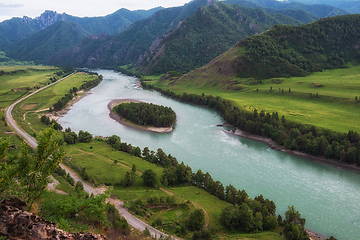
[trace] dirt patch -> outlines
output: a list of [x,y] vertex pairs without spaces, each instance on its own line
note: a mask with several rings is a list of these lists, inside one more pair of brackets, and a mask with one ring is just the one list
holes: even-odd
[[40,104],[41,103],[38,103],[34,104],[27,104],[22,106],[21,108],[24,110],[31,110]]
[[320,87],[324,87],[324,85],[315,83],[313,83],[309,84],[313,87],[317,87],[316,88]]

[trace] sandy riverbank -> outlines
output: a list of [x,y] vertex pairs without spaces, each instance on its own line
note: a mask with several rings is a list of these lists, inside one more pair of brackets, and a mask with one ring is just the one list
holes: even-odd
[[110,101],[108,104],[108,108],[110,111],[109,116],[113,119],[122,124],[126,126],[141,130],[142,130],[159,133],[168,133],[173,131],[173,129],[174,125],[173,125],[170,127],[159,127],[149,126],[149,127],[137,125],[133,123],[122,118],[118,115],[112,111],[112,108],[122,103],[134,102],[137,103],[141,102],[141,101],[133,99],[117,99]]
[[[65,108],[61,109],[60,111],[54,112],[49,112],[45,114],[46,116],[50,118],[50,120],[54,120],[56,121],[61,117],[67,113],[70,109],[71,106],[82,99],[84,97],[88,95],[89,93],[85,91],[81,90],[82,91],[79,91],[75,97],[74,97],[66,104]],[[49,110],[47,109],[41,109],[44,110]]]

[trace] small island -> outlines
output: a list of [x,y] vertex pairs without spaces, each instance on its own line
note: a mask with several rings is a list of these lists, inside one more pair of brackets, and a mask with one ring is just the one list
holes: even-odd
[[154,132],[163,133],[171,132],[176,121],[176,115],[174,111],[169,107],[158,105],[151,103],[147,103],[132,99],[119,99],[113,100],[107,105],[110,111],[110,117],[122,124],[131,127]]

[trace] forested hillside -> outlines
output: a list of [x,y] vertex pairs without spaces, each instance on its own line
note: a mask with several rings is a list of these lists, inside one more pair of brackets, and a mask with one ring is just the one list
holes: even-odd
[[[16,42],[6,48],[6,55],[17,60],[24,60],[51,65],[69,65],[77,67],[99,67],[112,68],[135,63],[134,69],[140,73],[153,74],[160,74],[173,70],[183,73],[190,71],[207,63],[230,48],[239,40],[262,32],[277,24],[295,25],[312,22],[320,17],[325,17],[340,14],[346,14],[347,12],[332,6],[324,5],[309,5],[297,3],[288,3],[269,0],[256,1],[230,0],[220,2],[215,0],[194,0],[182,6],[158,10],[154,9],[147,11],[132,11],[121,9],[114,13],[104,17],[94,18],[80,18],[48,11],[36,19],[14,19],[0,23],[0,47],[9,44],[17,39],[27,37],[20,42]],[[12,34],[6,34],[12,24],[14,30]],[[58,24],[60,20],[71,21],[66,24]],[[34,24],[34,29],[26,28],[27,24]],[[28,35],[42,28],[46,29],[29,36]],[[95,33],[92,37],[84,38]],[[152,13],[150,17],[142,19]]]
[[[88,51],[77,46],[73,49],[65,52],[55,54],[47,64],[64,64],[63,59],[72,59],[72,61],[67,63],[76,66],[99,67],[112,67],[136,62],[141,54],[143,54],[150,46],[156,38],[175,28],[180,21],[194,14],[198,7],[205,5],[208,0],[194,0],[183,6],[164,9],[157,12],[148,18],[135,22],[124,31],[116,35],[104,42],[94,51]],[[83,57],[81,58],[74,59],[74,52],[81,55]]]
[[[346,63],[353,61],[356,63],[360,60],[360,55],[359,51],[360,39],[359,27],[360,15],[346,15],[322,19],[314,23],[295,27],[291,26],[277,25],[268,31],[256,36],[242,40],[233,48],[207,65],[189,74],[189,76],[204,73],[205,71],[210,74],[221,75],[237,74],[238,77],[246,78],[263,79],[278,77],[305,76],[312,72],[319,71],[323,69],[345,67]],[[219,68],[227,66],[223,69]]]
[[[316,3],[312,1],[307,4],[300,3],[300,1],[295,1],[287,2],[289,1],[266,0],[247,0],[253,3],[266,8],[270,8],[280,10],[288,9],[297,10],[301,9],[314,15],[320,18],[349,14],[349,12],[334,5],[327,3],[329,2]],[[239,4],[240,5],[244,4],[245,0],[226,0],[227,3]],[[342,2],[341,0],[337,2]]]
[[289,0],[291,3],[292,1],[297,2],[311,5],[312,4],[325,4],[338,7],[351,13],[360,13],[360,2],[357,0],[341,0],[343,1],[335,0]]
[[139,71],[146,74],[155,75],[172,71],[177,71],[183,73],[188,72],[207,63],[230,48],[239,40],[262,32],[277,24],[300,25],[301,23],[293,18],[278,14],[270,14],[261,9],[257,9],[224,4],[220,2],[211,1],[205,6],[198,9],[194,15],[181,22],[174,31],[167,33],[155,41],[146,53],[141,56],[135,67],[140,67]]
[[39,63],[43,62],[56,52],[62,49],[71,47],[75,45],[88,35],[76,24],[63,21],[60,21],[47,28],[36,33],[25,39],[11,45],[7,47],[5,51],[9,57],[22,61],[27,60],[31,60]]

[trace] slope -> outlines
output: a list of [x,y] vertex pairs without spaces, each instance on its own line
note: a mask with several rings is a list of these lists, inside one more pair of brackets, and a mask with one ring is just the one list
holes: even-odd
[[155,41],[147,52],[141,56],[135,66],[140,67],[139,71],[149,75],[165,73],[172,70],[184,73],[190,71],[207,63],[217,56],[226,51],[239,40],[262,32],[268,29],[275,24],[283,24],[300,25],[300,22],[292,18],[283,15],[266,13],[264,10],[242,7],[235,5],[229,5],[219,2],[209,1],[206,7],[200,7],[193,16],[186,19],[179,24],[176,29],[160,37]]
[[[324,4],[314,4],[312,1],[311,5],[303,4],[296,1],[292,2],[279,1],[273,0],[248,0],[255,4],[259,5],[266,8],[271,8],[279,10],[289,9],[296,10],[303,10],[317,17],[321,18],[334,16],[338,15],[342,15],[349,14],[349,12],[340,8]],[[242,5],[243,3],[248,1],[242,0],[226,0],[227,3],[236,4]]]
[[63,22],[65,21],[59,21],[49,27],[34,34],[29,37],[22,40],[7,47],[5,51],[9,57],[22,61],[27,60],[32,60],[40,63],[43,62],[53,54],[61,49],[68,48],[73,46],[79,42],[88,35],[81,28],[73,23]]
[[208,0],[194,0],[181,7],[177,7],[169,8],[158,11],[148,18],[136,22],[131,25],[124,31],[116,35],[104,42],[94,51],[89,52],[87,49],[81,49],[81,46],[75,46],[83,57],[81,60],[77,59],[75,60],[72,54],[76,50],[70,50],[65,53],[65,52],[56,53],[52,58],[51,64],[64,64],[61,61],[57,62],[56,59],[73,59],[70,63],[73,66],[102,67],[111,67],[119,65],[123,65],[136,62],[141,54],[143,54],[157,37],[162,35],[166,32],[175,28],[181,20],[194,14],[197,8],[206,4]]
[[[356,0],[313,0],[294,0],[296,2],[307,4],[325,4],[337,7],[347,11],[351,13],[360,13],[360,2]],[[289,0],[289,2],[292,2],[293,0]]]
[[297,27],[278,25],[260,35],[245,39],[237,43],[234,47],[205,66],[187,74],[187,78],[192,75],[205,79],[211,76],[211,79],[223,79],[226,77],[231,77],[250,78],[259,80],[264,79],[280,77],[305,76],[313,72],[320,71],[324,69],[345,67],[347,63],[352,62],[357,63],[360,59],[360,51],[359,53],[360,40],[359,25],[357,24],[360,19],[360,15],[345,15],[320,20],[311,24],[304,25]]

